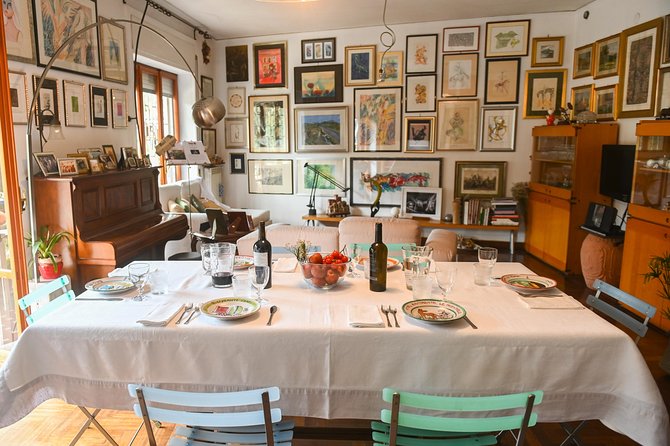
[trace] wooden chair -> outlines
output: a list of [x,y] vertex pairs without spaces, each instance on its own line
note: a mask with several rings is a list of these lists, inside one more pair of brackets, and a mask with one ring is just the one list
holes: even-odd
[[246,391],[218,393],[202,393],[168,390],[130,384],[128,388],[131,396],[137,399],[138,403],[134,405],[134,413],[142,418],[146,427],[150,446],[157,446],[150,420],[179,424],[169,442],[169,446],[206,446],[235,443],[247,445],[290,446],[293,435],[294,422],[281,422],[281,409],[270,407],[270,402],[278,401],[281,393],[277,387],[265,388]]
[[234,212],[224,213],[221,209],[207,208],[205,211],[208,219],[207,228],[203,229],[199,232],[194,232],[192,236],[191,248],[192,252],[196,252],[198,243],[209,243],[224,242],[235,243],[241,237],[250,232],[250,226],[249,219],[245,212]]
[[[536,391],[494,396],[470,397],[446,397],[405,392],[399,392],[390,388],[384,388],[382,394],[383,400],[391,403],[391,410],[385,408],[381,412],[381,421],[372,421],[372,437],[375,446],[445,446],[494,445],[501,434],[505,431],[519,430],[517,434],[512,433],[516,440],[516,446],[523,444],[527,428],[537,423],[537,414],[533,413],[534,405],[542,403],[543,391]],[[401,407],[421,410],[421,415],[401,408]],[[440,415],[430,415],[430,411],[440,412]]]

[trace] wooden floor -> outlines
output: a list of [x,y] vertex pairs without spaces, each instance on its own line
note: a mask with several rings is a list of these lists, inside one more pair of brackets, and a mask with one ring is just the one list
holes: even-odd
[[[0,446],[67,446],[85,419],[79,409],[57,400],[50,400],[39,406],[28,416],[13,425],[0,430]],[[670,377],[663,372],[658,365],[661,356],[668,342],[668,337],[660,331],[652,329],[639,345],[666,403],[670,407]],[[566,277],[533,258],[522,254],[516,254],[513,260],[522,262],[537,273],[557,280],[561,289],[582,301],[587,297],[588,292],[581,277],[570,276]],[[141,421],[129,412],[105,410],[97,417],[120,445],[127,445]],[[625,446],[638,444],[627,438],[610,430],[598,422],[588,422],[580,436],[584,445],[595,446]],[[559,424],[540,424],[530,430],[526,444],[530,446],[548,445],[559,445],[565,436]],[[298,439],[293,442],[297,446],[310,446],[314,445],[335,446],[343,445],[360,446],[367,446],[371,444],[366,433],[356,439],[338,440],[334,430],[327,430],[329,440]],[[321,426],[327,428],[345,426],[366,429],[370,423],[365,421],[332,421],[296,419],[296,426]],[[95,428],[89,428],[77,444],[81,446],[95,446],[109,444]],[[158,444],[166,445],[173,428],[169,425],[155,430]],[[148,445],[143,428],[133,445]],[[469,253],[463,253],[459,255],[459,261],[471,261]],[[515,444],[508,435],[501,442],[502,446]],[[498,261],[509,261],[509,254],[501,254]],[[303,434],[304,430],[296,429],[297,436]],[[0,361],[4,360],[0,351]]]

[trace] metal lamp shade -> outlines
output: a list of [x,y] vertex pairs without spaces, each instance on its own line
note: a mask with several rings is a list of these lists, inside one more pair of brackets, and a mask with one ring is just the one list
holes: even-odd
[[224,104],[217,98],[213,97],[199,99],[192,107],[192,116],[195,123],[199,128],[210,128],[224,118],[226,112]]

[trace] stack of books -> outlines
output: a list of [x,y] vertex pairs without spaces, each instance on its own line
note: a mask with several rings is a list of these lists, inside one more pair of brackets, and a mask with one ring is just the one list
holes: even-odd
[[491,220],[491,225],[501,225],[505,226],[510,225],[514,226],[519,225],[518,202],[514,198],[508,197],[504,197],[502,198],[495,198],[491,200],[491,207],[492,211]]
[[491,207],[491,201],[487,199],[469,198],[471,199],[464,199],[463,204],[463,219],[462,223],[465,225],[490,225]]

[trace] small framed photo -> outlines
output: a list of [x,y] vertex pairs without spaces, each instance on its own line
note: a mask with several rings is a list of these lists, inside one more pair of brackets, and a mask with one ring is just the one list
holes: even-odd
[[104,170],[117,170],[117,166],[116,164],[109,155],[104,154],[99,157],[100,164],[101,162],[104,166]]
[[481,126],[481,137],[480,150],[488,152],[498,152],[496,151],[510,152],[515,151],[516,122],[517,110],[517,106],[509,107],[486,107],[482,108]]
[[334,62],[336,59],[336,40],[333,36],[332,38],[315,39],[305,40],[301,40],[302,58],[302,63]]
[[480,26],[467,26],[465,27],[452,27],[443,29],[443,45],[442,52],[446,53],[453,52],[479,51],[479,40]]
[[275,95],[273,96],[249,96],[249,133],[250,143],[249,145],[250,153],[289,153],[289,95]]
[[136,159],[136,155],[135,151],[133,147],[122,147],[121,150],[124,162],[124,167],[127,168],[133,167],[137,167]]
[[594,44],[590,44],[574,49],[573,72],[573,79],[585,77],[593,75],[593,52]]
[[376,70],[376,45],[364,45],[362,46],[351,46],[345,47],[345,86],[364,86],[375,85],[377,73]]
[[558,37],[532,38],[532,48],[531,67],[538,67],[561,66],[563,63],[563,55],[565,36]]
[[80,154],[74,155],[68,154],[68,158],[75,160],[77,166],[78,174],[86,174],[90,173],[89,161],[87,157],[85,156],[80,156]]
[[101,173],[104,171],[103,164],[98,160],[90,160],[90,167],[91,173]]
[[425,75],[409,75],[405,78],[407,97],[405,103],[405,112],[409,113],[418,112],[435,112],[436,86],[436,80],[437,76],[433,74]]
[[379,75],[377,82],[377,85],[381,87],[392,86],[403,86],[403,51],[389,51],[387,52],[377,52],[377,68]]
[[293,160],[271,159],[250,159],[248,162],[248,185],[250,194],[280,194],[293,195]]
[[201,140],[205,149],[205,151],[210,160],[215,156],[217,152],[216,147],[216,129],[201,128]]
[[466,53],[464,54],[444,54],[442,64],[442,98],[455,97],[470,97],[477,96],[479,53]]
[[71,127],[86,127],[86,112],[85,85],[82,83],[63,80],[63,89],[65,116],[65,125]]
[[605,77],[614,76],[619,74],[619,65],[620,35],[616,34],[599,40],[595,42],[593,52],[593,75],[594,79],[604,78]]
[[263,88],[286,87],[287,82],[286,75],[287,71],[286,66],[286,62],[287,58],[286,53],[287,42],[275,42],[273,43],[253,44],[255,75],[254,80],[255,84],[255,88]]
[[343,73],[343,68],[341,64],[334,65],[324,65],[301,67],[294,67],[294,100],[296,104],[318,103],[343,102],[343,85],[342,81]]
[[9,71],[10,100],[12,108],[13,124],[26,124],[28,116],[27,86],[26,81],[26,74],[17,72]]
[[225,46],[226,80],[228,82],[245,82],[249,80],[248,45],[244,44],[245,45]]
[[486,59],[485,82],[485,90],[484,103],[488,105],[501,104],[517,104],[519,100],[520,58],[502,58],[498,59]]
[[76,160],[72,158],[58,158],[58,169],[59,175],[64,176],[69,176],[78,175],[79,171]]
[[461,197],[467,195],[471,197],[499,197],[504,196],[506,191],[505,182],[507,162],[457,161],[455,166],[456,174],[456,181],[454,191],[454,197]]
[[113,161],[115,165],[118,163],[118,158],[114,149],[113,145],[102,145],[102,147],[103,153],[110,157],[112,161]]
[[435,126],[435,117],[405,117],[405,127],[404,131],[405,137],[403,148],[405,152],[418,153],[432,153],[434,150]]
[[213,97],[214,95],[214,91],[213,80],[212,78],[207,76],[201,75],[201,96],[202,98]]
[[659,69],[658,74],[658,83],[656,105],[656,115],[660,116],[661,109],[670,108],[670,67],[669,67]]
[[617,116],[617,110],[616,110],[618,86],[617,84],[614,84],[605,86],[594,88],[594,97],[593,101],[594,105],[594,110],[598,121],[607,121],[616,120]]
[[56,158],[54,153],[48,152],[41,152],[39,153],[33,153],[33,155],[44,176],[48,176],[59,175],[60,172],[57,158]]
[[494,57],[528,56],[528,43],[530,27],[530,20],[519,20],[517,21],[508,21],[486,22],[486,35],[485,58]]
[[138,167],[137,160],[136,158],[126,158],[125,162],[126,168],[136,168]]
[[111,89],[110,93],[112,108],[112,128],[124,128],[128,127],[127,97],[127,94],[125,90],[115,89]]
[[248,122],[247,118],[225,118],[225,143],[227,149],[244,148],[248,148]]
[[581,112],[588,111],[592,111],[593,90],[594,86],[593,84],[589,84],[583,86],[573,87],[571,93],[571,102],[573,106],[572,115],[572,119],[576,119],[576,118]]
[[103,152],[101,148],[83,148],[77,149],[77,153],[87,157],[89,160],[94,159],[98,159],[99,157]]
[[424,35],[410,35],[406,37],[406,61],[405,66],[407,74],[424,74],[435,73],[437,69],[437,56],[438,34],[426,34]]
[[303,108],[295,109],[295,152],[347,152],[349,145],[348,114],[350,109],[346,106],[340,107],[316,108]]
[[403,216],[407,216],[440,220],[441,218],[442,188],[416,187],[402,187],[402,194],[401,212]]
[[246,115],[246,89],[243,87],[228,87],[227,92],[227,116],[239,115],[242,116]]
[[560,69],[556,70],[526,70],[524,107],[523,118],[545,118],[547,114],[547,110],[557,110],[565,103],[567,75],[567,69]]
[[231,174],[246,174],[245,157],[245,153],[230,153],[230,158]]
[[125,28],[102,17],[98,18],[102,24],[99,29],[101,52],[100,56],[102,64],[102,76],[104,80],[127,84],[128,80],[126,48]]
[[436,150],[476,150],[478,140],[479,100],[475,99],[467,100],[444,100],[438,101],[437,122],[437,141]]
[[108,127],[109,123],[108,117],[107,94],[107,89],[104,87],[90,85],[90,97],[91,125],[94,127]]
[[401,130],[402,123],[401,119],[402,111],[402,87],[387,87],[383,88],[354,88],[354,152],[400,152],[402,147]]

